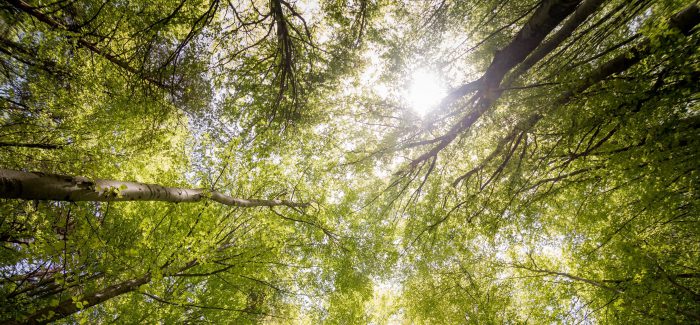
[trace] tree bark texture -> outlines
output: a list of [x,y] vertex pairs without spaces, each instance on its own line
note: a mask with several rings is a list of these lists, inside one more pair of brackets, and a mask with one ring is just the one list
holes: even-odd
[[522,74],[528,70],[558,46],[572,34],[582,23],[586,21],[588,17],[595,13],[600,6],[606,0],[584,0],[564,23],[560,29],[556,31],[553,35],[546,40],[529,55],[517,68],[510,78],[511,80],[515,80]]
[[[458,135],[471,127],[491,106],[501,96],[500,84],[507,72],[524,60],[529,53],[536,49],[545,36],[574,10],[579,1],[547,1],[539,8],[511,42],[504,48],[496,53],[493,61],[485,73],[479,80],[483,82],[483,86],[475,99],[472,111],[451,127],[436,146],[412,161],[411,166],[414,167],[435,156],[452,142]],[[552,107],[563,105],[596,83],[614,74],[622,72],[639,62],[643,57],[649,54],[650,48],[650,41],[646,39],[628,51],[610,60],[592,72],[582,82],[560,95]],[[691,4],[673,16],[670,23],[671,27],[678,29],[683,35],[689,35],[700,20],[700,8],[695,4]],[[589,3],[584,7],[591,11],[594,3]],[[572,16],[568,22],[583,19]],[[533,125],[542,117],[535,117]],[[579,14],[584,17],[584,12]]]
[[302,207],[308,206],[308,203],[302,203],[283,200],[267,200],[234,198],[217,191],[211,191],[204,189],[195,189],[168,187],[159,185],[134,182],[99,179],[91,179],[83,177],[18,171],[16,170],[0,169],[0,198],[35,200],[76,201],[98,201],[102,202],[125,201],[161,201],[177,203],[198,202],[208,198],[216,202],[230,206],[242,207],[275,206]]
[[486,71],[483,78],[487,94],[489,89],[497,89],[506,73],[526,58],[532,51],[536,49],[548,34],[562,21],[575,10],[581,0],[546,0],[534,13],[527,23],[520,30],[512,41],[501,50],[497,51],[491,64]]

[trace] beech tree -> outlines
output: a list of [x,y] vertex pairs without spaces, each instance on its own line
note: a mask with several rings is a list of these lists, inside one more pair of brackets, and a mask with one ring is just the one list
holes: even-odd
[[82,177],[76,177],[61,175],[50,175],[9,170],[0,170],[0,181],[2,185],[1,196],[5,198],[16,198],[28,200],[83,201],[105,202],[124,201],[161,201],[177,203],[186,202],[197,202],[209,197],[212,201],[231,206],[244,207],[269,206],[307,207],[309,203],[303,203],[280,200],[269,200],[233,198],[217,191],[210,191],[203,189],[190,189],[165,187],[160,185],[97,179],[93,180]]
[[698,201],[700,46],[700,5],[690,0],[377,1],[235,0],[125,2],[8,0],[0,6],[0,253],[0,323],[200,323],[688,323],[700,321],[700,269]]

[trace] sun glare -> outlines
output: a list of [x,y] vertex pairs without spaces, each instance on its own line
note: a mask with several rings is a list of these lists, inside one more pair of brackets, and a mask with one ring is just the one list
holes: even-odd
[[446,94],[441,81],[435,73],[430,72],[423,70],[418,70],[412,73],[411,85],[406,94],[405,98],[408,104],[418,115],[423,116],[425,115],[437,105]]

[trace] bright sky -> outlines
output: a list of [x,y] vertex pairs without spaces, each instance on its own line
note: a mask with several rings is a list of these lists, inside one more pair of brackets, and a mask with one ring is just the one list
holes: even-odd
[[410,88],[406,90],[404,98],[408,105],[420,116],[424,116],[439,103],[446,94],[445,87],[437,74],[433,72],[424,69],[420,69],[412,72]]

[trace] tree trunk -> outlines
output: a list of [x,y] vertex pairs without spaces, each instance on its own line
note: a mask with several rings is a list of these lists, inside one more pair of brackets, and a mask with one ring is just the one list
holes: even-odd
[[[450,129],[442,138],[442,140],[429,151],[414,159],[410,164],[412,169],[431,158],[436,157],[438,153],[446,147],[461,133],[469,129],[491,106],[501,95],[500,85],[506,73],[519,64],[534,50],[538,47],[545,37],[569,15],[575,10],[581,0],[545,0],[536,10],[525,25],[519,31],[511,42],[495,54],[492,62],[483,75],[476,83],[480,88],[470,112],[454,125]],[[454,100],[450,97],[449,101]]]
[[[455,186],[475,173],[479,171],[491,160],[501,153],[506,144],[514,139],[517,134],[531,130],[546,114],[555,109],[568,104],[579,95],[591,87],[611,76],[625,71],[640,61],[651,52],[650,39],[643,39],[639,44],[609,60],[583,77],[580,82],[571,89],[564,92],[555,99],[551,105],[547,105],[544,110],[535,112],[523,120],[506,136],[500,139],[496,148],[482,163],[468,172],[458,177],[452,184]],[[700,8],[695,4],[691,4],[673,16],[670,24],[672,28],[676,28],[684,35],[689,35],[694,27],[700,23]],[[532,187],[527,189],[530,189],[541,183],[542,181]],[[515,150],[515,148],[510,148],[510,150]]]
[[[503,50],[497,53],[490,67],[480,80],[484,80],[484,87],[476,100],[472,111],[450,128],[437,145],[411,162],[411,167],[415,167],[427,160],[435,156],[446,147],[461,133],[468,129],[490,108],[492,103],[501,96],[498,88],[507,70],[519,63],[527,53],[521,53],[517,55],[506,54],[514,49],[532,47],[532,42],[540,42],[544,36],[542,32],[534,34],[526,29],[543,24],[535,22],[542,20],[546,21],[546,26],[553,28],[557,25],[541,17],[552,19],[547,14],[553,4],[547,3],[542,5],[544,9],[539,9],[512,42]],[[615,57],[590,73],[584,80],[570,90],[566,91],[556,99],[550,109],[564,105],[570,101],[576,96],[597,83],[612,75],[625,71],[646,56],[651,51],[649,38],[629,50]],[[693,29],[700,21],[700,8],[695,4],[691,4],[673,16],[670,23],[671,27],[678,29],[683,35],[689,35]],[[525,121],[531,128],[542,118],[542,112],[537,112]],[[561,19],[565,18],[560,15],[555,17]],[[535,36],[525,37],[531,34]]]
[[123,201],[161,201],[179,203],[201,201],[208,198],[216,202],[227,205],[241,207],[274,206],[305,207],[310,204],[281,200],[267,200],[234,198],[217,191],[211,191],[204,189],[194,189],[167,187],[161,185],[99,179],[89,179],[84,177],[47,174],[36,172],[26,172],[4,169],[0,169],[0,198],[36,200],[74,201],[98,201],[102,202]]
[[513,81],[517,79],[522,74],[528,70],[558,46],[566,39],[590,16],[595,13],[600,6],[605,0],[584,0],[581,4],[575,11],[570,18],[565,21],[561,28],[532,52],[520,65],[509,79]]
[[108,287],[102,290],[80,297],[80,308],[72,298],[61,301],[57,306],[43,308],[29,316],[27,319],[20,321],[4,321],[3,324],[46,324],[50,322],[58,320],[73,314],[83,309],[97,305],[115,297],[134,291],[140,286],[151,281],[150,273],[142,277],[125,281]]
[[575,10],[581,0],[549,0],[543,2],[541,6],[537,9],[528,22],[524,25],[511,42],[495,54],[493,61],[484,74],[483,78],[487,97],[490,91],[495,91],[500,85],[501,81],[507,72],[520,63],[534,50],[535,50],[549,33],[562,21]]
[[60,149],[64,146],[60,145],[51,144],[37,143],[24,143],[4,142],[0,142],[0,147],[16,147],[29,148],[50,149]]

